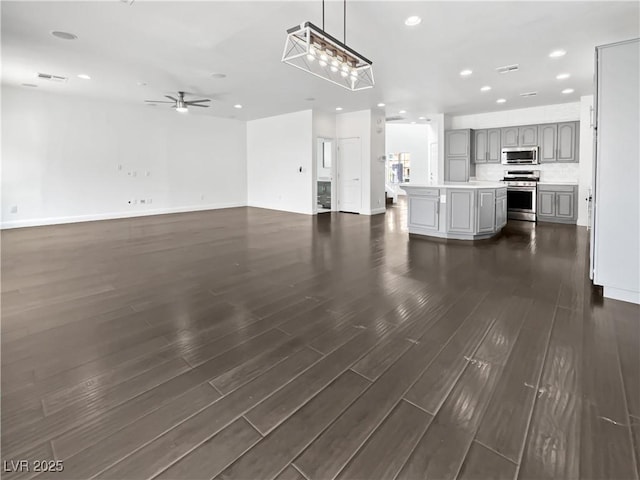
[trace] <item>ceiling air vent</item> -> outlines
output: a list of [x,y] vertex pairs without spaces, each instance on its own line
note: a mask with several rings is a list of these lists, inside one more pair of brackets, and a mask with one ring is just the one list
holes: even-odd
[[38,72],[37,77],[41,79],[59,83],[64,83],[68,80],[67,77],[60,76],[49,74],[43,73],[39,73]]
[[520,96],[523,97],[532,97],[537,95],[537,92],[533,91],[535,92],[529,92],[521,93]]
[[398,121],[406,119],[404,118],[406,117],[398,116],[391,116],[385,118],[386,122]]
[[512,64],[514,65],[509,65],[496,68],[497,72],[502,74],[514,72],[519,70],[519,65],[517,64]]

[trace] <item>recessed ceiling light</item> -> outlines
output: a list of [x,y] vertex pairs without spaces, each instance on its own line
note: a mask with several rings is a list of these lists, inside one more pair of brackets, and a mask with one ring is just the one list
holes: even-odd
[[426,120],[426,117],[422,116],[421,117],[420,115],[419,120]]
[[137,84],[139,86],[147,86],[147,83],[146,82],[138,81]]
[[570,77],[570,74],[566,73],[563,73],[556,76],[556,79],[561,80],[562,80],[566,79]]
[[341,107],[336,107],[335,111],[336,110],[337,111],[341,111],[344,109]]
[[38,85],[29,83],[24,83],[20,85],[23,85],[21,86],[28,87],[38,87]]
[[76,35],[68,32],[58,31],[52,31],[51,34],[56,37],[61,39],[70,40],[74,40],[78,38]]
[[78,74],[77,77],[81,79],[88,80],[92,79],[91,78],[89,75],[85,74]]
[[462,70],[460,73],[461,76],[468,76],[472,74],[473,73],[472,70],[468,69],[464,69],[466,70]]
[[235,103],[234,108],[238,109],[242,109],[244,107],[240,104],[236,104]]
[[501,104],[506,102],[506,99],[502,98],[501,98],[497,100],[496,99],[496,103],[497,103]]
[[405,114],[406,112],[406,110],[401,110],[400,109],[399,114]]
[[574,89],[570,88],[569,88],[562,90],[562,93],[565,94],[570,94],[574,92]]
[[480,90],[481,92],[485,92],[490,91],[492,87],[490,86],[482,86]]
[[549,55],[549,57],[554,58],[558,58],[563,56],[567,53],[565,52],[567,51],[560,49],[552,51]]
[[212,72],[211,77],[217,79],[221,79],[226,78],[226,74],[220,73],[213,73]]
[[421,23],[422,20],[421,17],[417,16],[409,16],[405,21],[405,25],[410,26],[415,26]]
[[377,107],[384,107],[385,105],[385,103],[379,103],[378,102]]
[[414,121],[412,121],[411,124],[416,124],[416,122]]

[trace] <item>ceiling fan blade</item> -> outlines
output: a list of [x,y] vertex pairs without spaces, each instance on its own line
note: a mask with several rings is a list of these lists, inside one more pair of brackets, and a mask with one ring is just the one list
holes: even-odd
[[186,103],[186,105],[190,106],[197,107],[209,108],[209,105],[193,104]]
[[165,97],[170,99],[174,101],[175,102],[176,102],[179,100],[169,95],[165,95]]
[[203,99],[199,100],[192,100],[184,102],[187,104],[194,104],[206,102],[210,102],[212,100],[208,99]]
[[145,102],[156,103],[174,103],[176,102],[165,101],[149,100],[145,100]]

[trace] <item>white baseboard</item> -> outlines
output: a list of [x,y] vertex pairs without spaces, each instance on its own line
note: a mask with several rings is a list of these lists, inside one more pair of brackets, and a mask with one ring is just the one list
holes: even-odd
[[371,215],[384,214],[386,211],[386,207],[382,207],[378,208],[366,211],[362,211],[361,214],[364,215]]
[[604,297],[636,304],[640,304],[640,292],[633,291],[615,288],[611,287],[603,286],[603,295]]
[[114,212],[98,214],[45,218],[10,221],[3,221],[0,224],[0,229],[8,229],[28,227],[52,225],[74,223],[138,217],[176,213],[181,213],[239,207],[247,206],[245,202],[233,202],[226,204],[194,205],[189,206],[162,208],[150,210],[122,212]]

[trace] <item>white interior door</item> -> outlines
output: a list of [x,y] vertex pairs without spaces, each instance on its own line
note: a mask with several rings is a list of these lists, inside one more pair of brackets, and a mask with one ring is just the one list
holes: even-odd
[[362,205],[362,189],[361,146],[359,138],[349,138],[345,139],[340,139],[338,143],[338,210],[343,212],[360,213]]

